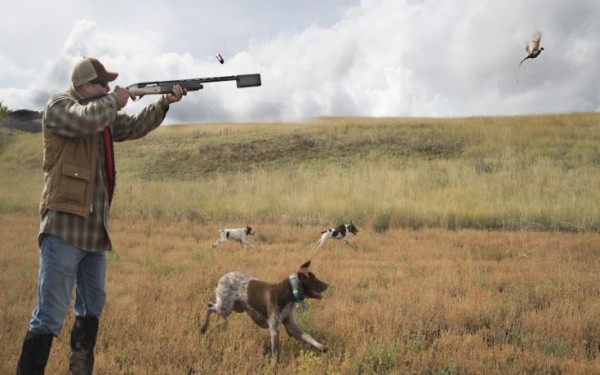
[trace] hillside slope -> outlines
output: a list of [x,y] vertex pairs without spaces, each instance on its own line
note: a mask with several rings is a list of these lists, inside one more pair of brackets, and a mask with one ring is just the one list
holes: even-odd
[[[600,229],[599,193],[593,187],[600,184],[600,115],[595,112],[549,116],[483,117],[448,119],[407,118],[319,118],[301,123],[261,123],[164,126],[141,140],[116,144],[118,177],[115,215],[146,215],[197,218],[206,221],[231,218],[242,221],[283,220],[301,223],[337,222],[349,218],[379,225],[384,229],[389,226],[513,229],[565,230],[572,231]],[[1,132],[0,137],[0,167],[13,178],[3,180],[1,210],[35,210],[41,187],[41,135]]]

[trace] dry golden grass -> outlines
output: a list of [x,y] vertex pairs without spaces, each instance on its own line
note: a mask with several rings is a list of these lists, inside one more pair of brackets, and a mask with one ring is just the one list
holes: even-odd
[[[600,373],[600,201],[599,113],[565,115],[453,119],[324,118],[301,124],[212,124],[161,128],[141,140],[117,145],[119,181],[111,225],[116,249],[109,256],[108,301],[101,322],[96,364],[96,374],[280,373],[285,374],[505,374],[509,373],[582,374]],[[0,374],[13,373],[35,298],[37,274],[37,207],[41,186],[41,135],[0,132],[0,170],[11,179],[0,185],[0,325]],[[298,310],[298,325],[331,348],[323,355],[283,334],[280,364],[269,359],[269,335],[243,315],[232,316],[227,332],[222,330],[215,316],[208,332],[202,337],[197,330],[207,302],[213,301],[215,284],[222,274],[237,269],[273,283],[284,279],[308,258],[313,258],[313,271],[332,286],[322,301],[310,301],[308,311]],[[322,228],[351,218],[359,225],[356,250],[331,240],[318,255],[312,250]],[[212,250],[220,226],[243,225],[248,222],[258,228],[254,250],[246,251],[231,243]],[[65,373],[72,316],[68,316],[60,338],[55,341],[47,373]],[[497,229],[501,232],[476,231],[472,228]]]
[[[393,373],[426,374],[559,374],[598,374],[600,362],[600,234],[427,230],[394,229],[376,234],[368,224],[359,228],[356,251],[338,241],[329,241],[319,254],[312,249],[322,227],[278,223],[256,224],[255,249],[247,251],[232,242],[212,249],[220,223],[201,225],[191,220],[144,220],[132,217],[112,220],[115,249],[110,255],[107,278],[108,300],[101,322],[96,359],[96,374],[185,374],[192,373],[369,374]],[[270,360],[268,332],[255,326],[245,314],[233,315],[225,332],[214,315],[207,334],[201,336],[197,330],[207,302],[213,301],[216,281],[224,273],[237,269],[273,283],[284,279],[308,258],[313,258],[313,271],[331,286],[320,301],[309,301],[308,311],[298,310],[298,324],[331,349],[323,355],[282,333],[281,363]],[[35,235],[39,220],[34,214],[4,213],[0,215],[0,296],[1,306],[0,325],[0,374],[13,373],[35,297],[38,252]],[[59,339],[54,342],[47,374],[66,373],[72,315],[68,317]]]
[[[441,119],[437,118],[319,118],[300,123],[209,124],[161,127],[140,140],[116,144],[118,179],[117,195],[112,213],[116,217],[142,216],[177,219],[183,217],[203,222],[256,221],[277,223],[281,220],[307,225],[330,225],[342,220],[373,221],[381,228],[428,228],[600,232],[600,134],[600,113],[574,113],[561,115]],[[10,177],[10,183],[0,184],[0,212],[36,212],[41,188],[42,135],[0,132],[0,170]]]

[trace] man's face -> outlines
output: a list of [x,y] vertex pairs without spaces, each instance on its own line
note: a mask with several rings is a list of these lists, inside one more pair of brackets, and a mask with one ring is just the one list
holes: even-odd
[[86,98],[109,94],[110,88],[109,84],[96,79],[86,83],[82,86],[83,90],[80,90],[80,94]]

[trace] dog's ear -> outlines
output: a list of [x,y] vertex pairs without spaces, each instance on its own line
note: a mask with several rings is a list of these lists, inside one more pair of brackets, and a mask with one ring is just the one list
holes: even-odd
[[301,269],[308,269],[311,263],[311,260],[309,260],[303,264],[302,265],[300,268]]

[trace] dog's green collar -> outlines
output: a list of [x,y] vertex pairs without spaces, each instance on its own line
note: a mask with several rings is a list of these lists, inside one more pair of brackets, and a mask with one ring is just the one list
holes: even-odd
[[300,282],[296,273],[293,274],[288,277],[291,288],[294,300],[294,302],[299,304],[303,309],[306,309],[307,307],[304,297],[301,293],[300,290]]

